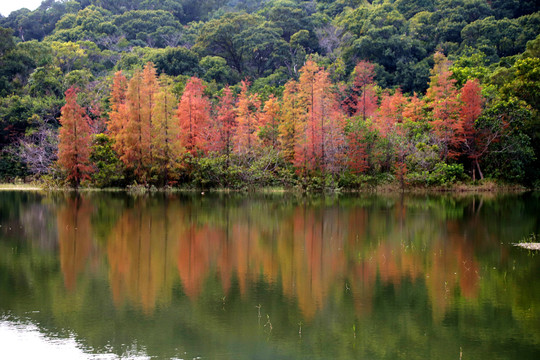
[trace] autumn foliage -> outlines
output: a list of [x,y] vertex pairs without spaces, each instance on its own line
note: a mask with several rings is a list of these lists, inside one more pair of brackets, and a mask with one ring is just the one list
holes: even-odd
[[234,138],[235,150],[238,154],[246,154],[252,152],[253,148],[259,145],[259,140],[257,132],[259,125],[259,116],[261,104],[257,94],[250,94],[248,90],[249,82],[245,81],[241,81],[241,91],[238,97],[236,108],[236,130]]
[[214,130],[210,132],[211,139],[208,150],[227,155],[226,156],[229,160],[233,147],[233,137],[236,131],[236,123],[235,100],[232,91],[228,86],[223,90],[223,94],[219,100],[219,103],[217,111],[217,115],[214,119],[212,126]]
[[[235,164],[253,171],[278,173],[278,163],[289,168],[290,174],[303,181],[314,176],[330,176],[334,178],[348,174],[356,175],[389,172],[405,187],[411,173],[422,174],[421,178],[441,167],[440,162],[462,162],[466,164],[473,178],[483,176],[480,163],[489,146],[501,133],[491,134],[489,128],[479,131],[476,124],[485,106],[478,80],[470,80],[459,90],[450,70],[450,62],[441,54],[437,53],[429,87],[424,97],[404,94],[400,89],[376,91],[374,65],[365,61],[358,62],[349,85],[333,83],[329,72],[312,60],[308,60],[299,72],[299,80],[289,80],[284,86],[281,98],[271,94],[262,96],[252,91],[248,80],[242,81],[239,87],[225,87],[218,96],[209,97],[203,80],[192,76],[180,90],[167,75],[158,76],[153,64],[149,63],[141,70],[135,70],[128,79],[122,72],[117,72],[112,80],[107,133],[111,138],[116,156],[123,163],[127,178],[145,184],[174,184],[190,178],[196,170],[201,183],[226,173]],[[66,93],[66,105],[63,109],[64,138],[74,132],[72,124],[77,124],[79,139],[61,143],[60,162],[70,172],[69,179],[78,184],[91,171],[88,163],[89,141],[88,118],[74,100],[74,89]],[[268,157],[257,171],[253,164],[264,156]],[[254,179],[251,175],[240,174],[240,179]],[[259,172],[254,178],[269,178]],[[231,184],[230,178],[220,183]]]
[[65,92],[66,99],[66,103],[61,110],[60,124],[62,125],[60,129],[58,155],[58,164],[67,174],[67,180],[71,182],[75,187],[79,186],[82,180],[88,179],[92,169],[89,159],[90,155],[91,137],[90,120],[85,111],[77,102],[77,89],[72,87]]
[[460,106],[457,89],[455,86],[455,80],[451,78],[452,74],[449,69],[449,61],[440,53],[436,53],[434,57],[435,61],[435,65],[432,71],[431,82],[426,94],[428,100],[428,104],[432,109],[432,124],[435,134],[439,140],[443,160],[457,158],[460,154],[460,150],[463,140],[463,124],[459,116]]
[[179,125],[179,133],[181,144],[189,152],[193,154],[200,150],[205,151],[208,144],[209,136],[208,128],[210,119],[210,104],[204,93],[204,85],[200,79],[193,77],[187,82],[178,107],[177,114]]
[[352,106],[355,112],[355,114],[361,116],[364,121],[369,117],[373,115],[377,108],[377,97],[374,88],[374,81],[375,71],[374,73],[375,65],[366,61],[359,61],[354,70],[355,76],[353,86],[353,96],[352,94],[353,101]]

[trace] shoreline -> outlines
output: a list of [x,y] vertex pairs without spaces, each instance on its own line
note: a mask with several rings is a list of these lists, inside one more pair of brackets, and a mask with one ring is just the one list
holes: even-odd
[[158,188],[154,186],[150,186],[138,185],[130,187],[120,188],[109,188],[81,187],[78,189],[67,187],[49,187],[37,184],[22,184],[0,183],[0,191],[57,191],[68,192],[72,191],[87,192],[124,192],[138,194],[162,192],[181,193],[195,193],[199,192],[203,194],[208,193],[292,193],[315,194],[352,194],[367,193],[390,194],[402,193],[407,194],[452,194],[491,193],[521,193],[538,190],[518,185],[503,185],[490,182],[476,185],[468,184],[456,184],[449,186],[417,187],[408,187],[402,188],[397,184],[387,184],[372,186],[367,185],[356,189],[329,189],[321,191],[307,191],[303,189],[296,188],[272,187],[264,187],[252,189],[248,188],[241,189],[223,188],[200,189],[194,188],[176,188],[168,187]]

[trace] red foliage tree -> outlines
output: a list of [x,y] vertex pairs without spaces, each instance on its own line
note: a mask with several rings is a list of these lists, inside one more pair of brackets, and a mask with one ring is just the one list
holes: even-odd
[[348,145],[347,156],[347,164],[349,169],[355,174],[360,174],[365,172],[368,168],[368,162],[365,144],[365,135],[363,129],[357,126],[352,126],[352,127],[347,134],[347,141]]
[[327,171],[336,169],[340,155],[339,149],[343,146],[343,118],[339,110],[339,103],[335,94],[332,90],[332,85],[329,79],[329,74],[324,70],[318,68],[314,62],[308,61],[302,69],[299,82],[300,96],[303,100],[300,105],[304,106],[304,118],[302,130],[303,134],[296,146],[295,157],[295,165],[301,169]]
[[403,125],[403,112],[407,104],[407,100],[402,94],[399,88],[392,95],[385,93],[382,97],[380,107],[375,117],[374,125],[381,136],[388,139],[384,153],[385,157],[385,163],[387,168],[391,168],[393,163],[396,173],[402,185],[404,184],[403,179],[406,171],[405,160],[407,152],[407,141],[405,137],[405,131]]
[[62,125],[60,129],[58,153],[58,165],[67,172],[67,180],[72,182],[75,187],[79,186],[82,180],[87,179],[92,171],[89,159],[91,147],[91,132],[88,117],[85,110],[77,104],[77,91],[73,86],[65,92],[66,103],[61,110],[60,124]]
[[381,135],[385,137],[396,128],[396,124],[403,122],[403,113],[404,109],[407,104],[406,99],[399,88],[391,95],[385,92],[381,99],[381,104],[375,117],[374,125],[378,129]]
[[208,127],[210,116],[210,102],[204,94],[204,86],[201,80],[193,76],[186,85],[178,107],[177,116],[179,123],[180,136],[181,144],[185,147],[187,151],[193,154],[200,150],[205,151],[207,144]]
[[144,128],[148,130],[144,133],[145,137],[142,141],[149,144],[147,151],[148,161],[151,165],[153,162],[153,153],[152,149],[153,145],[151,135],[152,135],[153,117],[156,104],[156,96],[159,89],[156,71],[153,63],[148,62],[144,68],[142,73],[141,100],[140,110],[141,112],[141,120],[144,124]]
[[316,75],[320,69],[314,61],[308,60],[304,66],[300,70],[300,76],[297,87],[298,95],[298,100],[295,105],[300,110],[298,113],[297,128],[295,129],[298,133],[294,143],[294,163],[297,168],[303,170],[312,169],[317,167],[315,163],[316,158],[315,151],[315,147],[318,139],[314,139],[317,135],[315,102],[316,92]]
[[463,125],[459,116],[460,104],[457,96],[458,92],[455,86],[455,80],[451,78],[452,73],[449,69],[450,63],[442,53],[436,53],[434,57],[435,63],[432,73],[430,85],[427,91],[426,96],[428,103],[432,110],[432,124],[434,132],[440,143],[443,160],[455,158],[459,156],[461,151],[461,145],[463,141]]
[[208,149],[215,152],[226,155],[227,161],[227,167],[230,160],[230,155],[233,148],[233,137],[236,131],[236,122],[235,99],[231,89],[227,86],[223,91],[223,95],[221,96],[217,110],[217,115],[213,124],[211,134],[211,140]]
[[361,61],[357,63],[354,71],[355,75],[353,87],[354,94],[353,97],[353,107],[355,111],[355,115],[361,116],[364,121],[375,113],[377,106],[377,96],[374,89],[374,77],[375,73],[374,71],[375,65],[366,61]]

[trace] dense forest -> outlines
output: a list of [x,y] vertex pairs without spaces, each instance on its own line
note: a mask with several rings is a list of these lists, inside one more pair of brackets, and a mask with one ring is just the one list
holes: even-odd
[[540,8],[536,0],[311,0],[201,0],[97,0],[63,1],[45,0],[36,11],[22,9],[0,18],[0,179],[8,182],[39,180],[47,183],[105,187],[138,184],[161,186],[250,188],[265,186],[294,187],[306,189],[351,188],[388,182],[404,187],[442,185],[487,179],[540,187]]

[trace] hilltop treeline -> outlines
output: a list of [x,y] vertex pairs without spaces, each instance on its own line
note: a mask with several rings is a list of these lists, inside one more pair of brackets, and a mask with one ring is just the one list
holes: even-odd
[[[354,186],[371,179],[398,179],[402,185],[442,183],[487,177],[532,185],[538,180],[539,126],[538,110],[540,53],[540,15],[536,1],[433,0],[403,1],[174,1],[44,1],[36,11],[19,10],[0,20],[0,104],[0,176],[6,180],[46,176],[56,178],[69,177],[58,158],[58,137],[66,90],[78,88],[76,104],[82,110],[89,129],[89,159],[108,145],[117,176],[102,176],[104,169],[94,161],[85,172],[96,185],[105,186],[103,178],[122,186],[137,181],[160,184],[168,182],[218,186],[271,185],[279,183]],[[175,171],[167,172],[153,161],[138,169],[126,158],[113,126],[117,112],[113,84],[119,71],[125,78],[127,95],[130,83],[149,66],[153,69],[158,90],[166,86],[179,134]],[[236,144],[224,152],[188,144],[182,126],[182,99],[196,78],[209,120],[200,126],[207,141],[211,143],[217,127],[206,127],[219,119],[223,98],[231,97],[231,139],[246,138],[251,149],[239,152]],[[323,83],[320,103],[306,104],[301,85],[309,72]],[[248,133],[240,136],[243,107],[257,123]],[[267,111],[273,111],[274,127],[268,129]],[[319,130],[311,125],[321,111]],[[298,123],[291,127],[289,121],[294,118]]]

